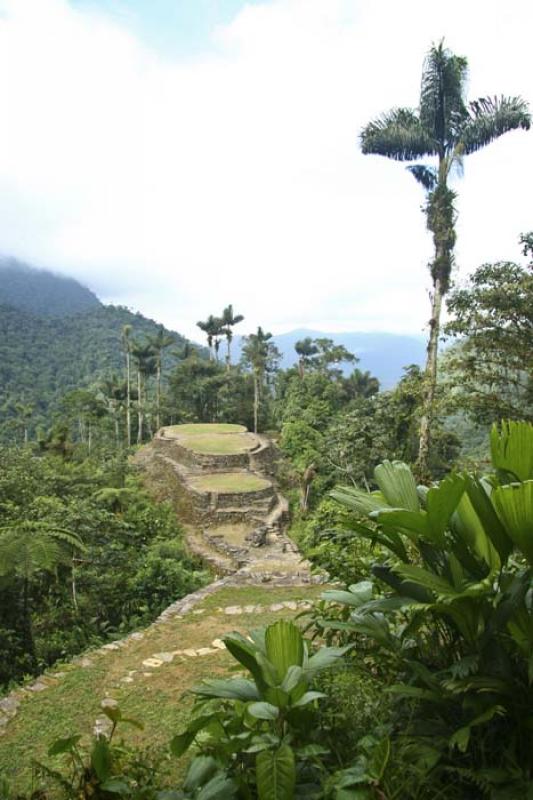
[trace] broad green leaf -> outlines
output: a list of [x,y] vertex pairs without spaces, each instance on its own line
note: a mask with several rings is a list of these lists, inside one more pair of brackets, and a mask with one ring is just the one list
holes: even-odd
[[186,752],[193,742],[195,737],[195,733],[186,730],[184,733],[175,735],[171,740],[170,745],[170,749],[172,754],[177,757],[181,757]]
[[76,735],[69,737],[56,740],[48,749],[48,756],[53,756],[72,751],[81,739],[81,735]]
[[291,666],[288,670],[281,685],[281,689],[286,692],[291,693],[301,682],[306,688],[307,684],[307,680],[303,668],[298,666]]
[[455,588],[447,581],[443,578],[420,567],[413,565],[405,565],[396,565],[392,570],[402,577],[419,584],[420,586],[433,592],[437,595],[452,596],[457,594]]
[[287,708],[289,701],[289,693],[281,687],[268,687],[265,693],[265,698],[267,702],[279,708]]
[[334,665],[353,645],[349,645],[341,648],[333,647],[321,647],[314,655],[310,657],[304,667],[304,671],[307,676],[313,677],[321,671]]
[[195,800],[229,800],[237,796],[237,787],[233,780],[222,774],[218,774],[202,787]]
[[445,531],[448,527],[450,519],[458,504],[465,490],[465,480],[458,475],[450,475],[440,482],[439,486],[430,488],[426,496],[427,521],[428,533],[429,538],[442,548],[446,547]]
[[430,538],[426,511],[412,511],[395,508],[391,509],[372,513],[371,518],[376,520],[380,526],[381,525],[388,529],[391,528],[394,530],[399,529],[407,534],[412,540],[416,542],[419,536]]
[[296,781],[296,775],[295,760],[293,751],[287,744],[282,744],[277,751],[263,751],[258,754],[256,760],[256,773],[258,800],[293,800]]
[[322,692],[314,691],[310,691],[305,693],[302,697],[293,704],[293,707],[302,707],[316,700],[328,696]]
[[244,666],[253,676],[260,691],[264,690],[265,686],[264,676],[260,667],[257,662],[257,658],[258,650],[256,645],[244,638],[241,634],[235,632],[227,635],[223,638],[226,648],[236,660]]
[[91,765],[99,780],[103,782],[107,780],[111,775],[112,763],[112,756],[108,740],[103,737],[99,737],[96,741],[91,752]]
[[525,556],[529,563],[533,566],[533,480],[529,480],[523,483],[515,483],[499,487],[494,490],[491,497],[495,509],[509,536],[517,547]]
[[233,679],[209,679],[198,685],[193,688],[194,694],[207,697],[231,699],[245,701],[251,701],[260,699],[257,687],[252,681],[242,678],[235,678]]
[[279,716],[279,709],[270,703],[264,702],[253,702],[248,705],[247,709],[250,714],[257,719],[268,720],[276,720]]
[[336,487],[330,494],[331,497],[345,507],[365,517],[372,512],[382,510],[388,507],[389,504],[380,492],[371,493],[360,489],[356,487]]
[[[469,494],[465,491],[452,518],[452,530],[461,541],[476,557],[483,560],[489,568],[499,568],[501,562],[497,551],[487,533],[482,521],[474,508]],[[502,527],[491,506],[492,513],[498,527]],[[490,502],[486,496],[483,489],[480,490],[490,505]],[[469,567],[465,562],[462,566]],[[477,502],[482,502],[480,497]]]
[[359,607],[370,599],[372,592],[372,585],[370,582],[366,582],[370,588],[370,596],[367,592],[353,591],[351,586],[349,591],[339,590],[326,590],[321,595],[321,599],[331,602],[336,602],[341,604],[355,607]]
[[182,788],[187,792],[195,791],[200,786],[204,784],[213,777],[217,773],[218,769],[216,761],[211,756],[199,756],[194,758],[190,765]]
[[284,620],[279,621],[267,627],[265,638],[266,654],[269,661],[273,664],[282,681],[290,666],[302,666],[304,659],[304,647],[302,634],[299,629],[294,623]]
[[481,725],[486,722],[491,720],[494,716],[504,714],[505,710],[502,706],[494,705],[475,718],[466,725],[457,730],[450,738],[450,746],[458,748],[463,754],[467,750],[470,738],[472,728]]
[[501,421],[501,432],[497,425],[493,425],[490,438],[492,462],[495,468],[511,473],[520,481],[533,480],[533,427],[530,423],[519,421]]
[[[496,513],[489,496],[488,491],[485,487],[484,482],[470,476],[466,476],[466,493],[474,511],[482,526],[483,531],[490,539],[497,550],[502,562],[506,561],[512,549],[512,543]],[[468,517],[468,505],[463,503],[465,496],[463,496],[458,512],[465,524],[475,524]]]
[[391,462],[387,460],[376,467],[374,471],[375,480],[390,507],[404,509],[415,512],[419,511],[420,506],[416,483],[410,469],[405,463],[397,461]]

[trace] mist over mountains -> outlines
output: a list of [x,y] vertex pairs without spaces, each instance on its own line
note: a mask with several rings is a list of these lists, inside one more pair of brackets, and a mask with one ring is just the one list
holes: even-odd
[[[2,339],[0,350],[3,362],[0,373],[3,385],[29,392],[35,380],[47,374],[46,385],[57,386],[57,391],[71,388],[80,383],[87,384],[111,370],[120,370],[122,366],[120,335],[123,325],[131,324],[136,335],[152,335],[163,325],[120,306],[105,306],[93,292],[73,278],[36,268],[12,258],[0,258],[0,332]],[[303,328],[274,336],[274,340],[282,355],[281,367],[288,368],[297,362],[294,344],[300,339],[326,337],[343,346],[359,358],[358,368],[369,371],[379,379],[383,388],[391,388],[401,376],[403,368],[411,364],[424,364],[425,342],[423,337],[380,332],[351,332],[335,333]],[[239,360],[243,337],[235,336],[234,359]],[[177,332],[167,331],[175,336],[177,345],[182,345],[187,339]],[[352,369],[352,365],[345,365],[346,373]]]

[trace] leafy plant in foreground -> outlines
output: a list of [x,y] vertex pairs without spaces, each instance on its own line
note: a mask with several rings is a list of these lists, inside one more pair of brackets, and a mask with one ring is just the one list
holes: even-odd
[[[234,781],[238,797],[263,800],[322,797],[321,786],[325,771],[323,761],[329,751],[319,743],[320,736],[317,727],[317,701],[326,696],[312,689],[312,681],[317,674],[335,664],[348,648],[322,648],[312,654],[298,627],[294,623],[282,620],[263,629],[252,632],[249,639],[236,632],[228,635],[223,639],[227,649],[250,674],[252,678],[210,679],[195,687],[196,705],[193,718],[184,732],[174,737],[170,746],[175,755],[182,755],[195,741],[204,757],[209,755],[219,765],[220,774]],[[214,798],[230,796],[221,794],[209,794]],[[195,769],[197,759],[192,762],[191,769]]]
[[374,470],[378,491],[370,493],[351,487],[335,490],[334,497],[366,521],[352,522],[353,533],[378,543],[390,551],[391,559],[373,568],[374,575],[392,591],[374,597],[368,582],[351,587],[347,592],[327,591],[324,598],[350,607],[348,622],[331,621],[331,626],[354,634],[357,640],[373,640],[384,654],[395,659],[398,681],[389,689],[403,701],[399,709],[415,706],[408,730],[413,757],[419,756],[431,770],[442,769],[475,786],[473,797],[527,798],[533,779],[531,755],[533,744],[533,425],[509,422],[491,431],[491,451],[495,473],[487,477],[454,473],[432,488],[417,487],[409,467],[399,462],[385,462]]

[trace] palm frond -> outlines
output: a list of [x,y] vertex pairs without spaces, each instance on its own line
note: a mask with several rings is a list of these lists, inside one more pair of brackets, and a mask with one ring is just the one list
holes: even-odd
[[455,140],[456,136],[468,114],[464,100],[464,94],[467,75],[467,59],[461,56],[456,56],[446,49],[442,41],[437,45],[433,45],[426,57],[422,76],[420,100],[420,119],[423,126],[441,145],[444,150]]
[[531,123],[531,117],[528,104],[520,97],[489,97],[481,98],[469,104],[469,119],[463,127],[460,138],[464,154],[470,154],[480,149],[509,131],[517,129],[529,130]]
[[412,174],[416,181],[422,185],[428,192],[434,189],[438,181],[437,172],[435,168],[422,165],[412,165],[407,167],[408,171]]
[[362,152],[366,154],[373,154],[382,155],[400,161],[413,161],[424,156],[436,154],[436,144],[422,125],[415,111],[411,109],[399,108],[392,110],[371,122],[361,131],[360,137]]

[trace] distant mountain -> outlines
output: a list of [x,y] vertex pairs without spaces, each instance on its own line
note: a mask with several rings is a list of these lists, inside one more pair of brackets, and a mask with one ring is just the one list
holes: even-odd
[[[120,336],[124,325],[131,325],[133,340],[155,335],[161,329],[174,337],[175,345],[164,352],[163,365],[165,372],[179,360],[171,351],[180,349],[187,341],[181,334],[166,329],[155,321],[121,307],[103,305],[93,293],[74,280],[11,261],[0,264],[0,424],[13,402],[31,403],[35,410],[34,417],[35,424],[48,424],[62,396],[68,391],[97,383],[114,372],[122,373],[125,366]],[[201,352],[206,352],[203,347],[192,345]]]
[[37,269],[15,259],[9,258],[0,258],[0,305],[7,305],[39,315],[62,317],[100,307],[101,303],[94,293],[74,279],[41,269]]
[[[341,344],[360,359],[356,367],[362,370],[368,370],[380,380],[382,388],[387,389],[395,385],[402,375],[403,368],[412,364],[424,365],[426,342],[423,336],[412,336],[381,332],[358,332],[334,333],[305,329],[300,329],[274,336],[273,340],[283,356],[281,364],[282,368],[288,368],[297,362],[297,355],[294,348],[296,342],[307,337],[316,338],[330,338],[337,344]],[[240,354],[240,337],[236,337],[236,359]],[[345,372],[353,370],[353,365],[346,365]]]

